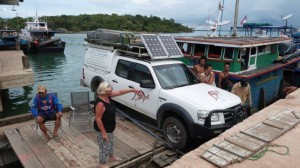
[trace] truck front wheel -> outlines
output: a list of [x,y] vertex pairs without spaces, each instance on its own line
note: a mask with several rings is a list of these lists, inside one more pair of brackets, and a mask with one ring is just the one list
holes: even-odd
[[178,119],[174,117],[169,117],[164,120],[162,127],[164,131],[164,136],[167,141],[174,147],[179,148],[177,149],[182,149],[187,146],[188,140],[188,132],[183,123]]

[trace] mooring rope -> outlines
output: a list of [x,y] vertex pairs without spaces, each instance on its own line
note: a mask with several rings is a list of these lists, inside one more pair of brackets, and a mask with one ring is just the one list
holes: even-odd
[[[276,153],[280,155],[288,155],[289,153],[289,148],[287,146],[275,144],[271,144],[267,146],[266,146],[264,150],[254,153],[254,154],[247,159],[252,160],[257,160],[264,156],[267,151]],[[269,149],[269,147],[278,147],[285,148],[286,150],[286,152],[285,153],[281,153],[272,149]]]

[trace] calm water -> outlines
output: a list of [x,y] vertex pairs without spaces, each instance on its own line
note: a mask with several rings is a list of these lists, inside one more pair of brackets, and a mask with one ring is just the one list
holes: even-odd
[[[80,78],[82,74],[82,66],[85,52],[86,48],[83,44],[86,34],[60,34],[56,36],[60,36],[63,41],[66,41],[66,46],[64,54],[42,54],[36,55],[28,54],[29,60],[30,65],[34,73],[34,84],[31,86],[10,89],[8,90],[4,90],[6,96],[3,105],[4,111],[0,113],[0,117],[2,118],[19,114],[27,113],[35,95],[37,86],[42,84],[46,86],[49,92],[53,91],[57,92],[60,99],[64,106],[70,106],[70,92],[79,91],[86,91],[90,89],[80,86]],[[91,99],[93,94],[90,93]]]

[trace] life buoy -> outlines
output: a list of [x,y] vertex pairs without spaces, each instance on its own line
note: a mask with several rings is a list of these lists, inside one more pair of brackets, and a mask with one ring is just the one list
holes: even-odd
[[3,32],[2,35],[4,36],[8,36],[8,33],[7,32]]
[[13,36],[17,36],[18,35],[17,32],[13,32],[13,34],[12,32]]

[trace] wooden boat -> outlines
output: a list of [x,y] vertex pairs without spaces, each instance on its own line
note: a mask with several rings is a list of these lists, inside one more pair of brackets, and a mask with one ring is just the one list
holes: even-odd
[[26,24],[25,28],[21,30],[21,38],[29,41],[29,44],[27,48],[24,52],[64,52],[65,46],[65,42],[63,41],[59,38],[54,38],[55,33],[57,33],[56,31],[52,31],[52,30],[48,28],[47,22],[43,21],[40,21],[38,17],[36,16],[32,22],[26,22]]
[[252,110],[256,111],[262,108],[267,104],[279,98],[280,96],[283,85],[283,71],[285,67],[299,60],[300,51],[298,51],[284,55],[279,55],[278,47],[280,43],[290,42],[292,38],[286,37],[208,37],[174,37],[178,44],[182,49],[185,57],[181,60],[191,67],[196,63],[201,56],[205,56],[208,60],[208,63],[212,65],[215,72],[221,72],[223,69],[225,61],[230,63],[230,78],[233,82],[237,82],[240,78],[244,77],[248,79],[251,86],[251,91],[253,103],[252,106]]

